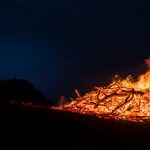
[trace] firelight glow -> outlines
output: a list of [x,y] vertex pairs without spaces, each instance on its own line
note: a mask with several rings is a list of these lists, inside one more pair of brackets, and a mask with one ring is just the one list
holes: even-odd
[[126,79],[122,79],[118,76],[116,74],[115,78],[112,83],[105,87],[96,87],[93,91],[86,93],[83,97],[79,95],[76,99],[74,99],[69,103],[67,103],[61,106],[55,107],[50,107],[50,109],[54,109],[58,110],[74,112],[85,114],[95,115],[101,118],[101,117],[106,118],[112,118],[116,120],[125,120],[138,122],[142,122],[145,120],[150,120],[150,58],[146,60],[145,61],[148,68],[148,69],[146,73],[139,76],[137,80],[134,80],[131,75],[127,76]]

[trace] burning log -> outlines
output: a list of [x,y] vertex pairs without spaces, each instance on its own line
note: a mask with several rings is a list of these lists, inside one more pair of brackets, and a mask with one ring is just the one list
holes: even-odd
[[112,114],[116,112],[118,109],[122,107],[128,103],[132,100],[133,100],[133,95],[130,95],[130,94],[125,98],[126,99],[122,101],[112,112]]
[[82,113],[93,114],[97,116],[101,116],[110,117],[117,119],[124,119],[129,120],[138,121],[138,118],[143,119],[141,118],[146,118],[150,120],[150,58],[146,60],[146,63],[149,69],[145,74],[139,76],[137,80],[138,81],[134,81],[130,75],[126,79],[122,79],[118,77],[120,76],[115,76],[115,78],[110,85],[109,85],[105,87],[97,87],[92,91],[88,93],[87,93],[83,96],[81,96],[77,89],[75,91],[77,98],[73,100],[69,103],[63,105],[63,107],[56,107],[55,109],[69,110],[69,111]]
[[75,92],[79,98],[80,96],[81,98],[80,94],[77,89],[75,89]]

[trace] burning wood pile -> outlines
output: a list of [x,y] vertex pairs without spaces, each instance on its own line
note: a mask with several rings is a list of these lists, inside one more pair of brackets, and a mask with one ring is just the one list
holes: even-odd
[[144,74],[139,76],[137,80],[135,82],[131,76],[129,76],[125,79],[121,79],[119,76],[115,76],[115,78],[111,84],[105,87],[95,87],[95,89],[81,97],[77,90],[74,92],[78,93],[78,97],[70,102],[58,107],[52,107],[52,109],[63,110],[74,112],[76,112],[86,114],[91,114],[95,115],[99,117],[109,118],[113,118],[119,120],[121,119],[126,120],[141,122],[149,120],[150,122],[150,58],[145,61],[149,70]]

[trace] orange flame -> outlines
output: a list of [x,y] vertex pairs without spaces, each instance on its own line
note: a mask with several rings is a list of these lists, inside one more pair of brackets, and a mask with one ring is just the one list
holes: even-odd
[[122,119],[126,120],[137,121],[150,120],[150,58],[146,60],[145,61],[147,66],[149,70],[144,74],[140,75],[136,81],[129,75],[126,79],[122,79],[118,76],[116,74],[115,78],[111,84],[105,87],[97,87],[92,91],[87,93],[83,96],[82,97],[80,96],[69,103],[65,104],[62,106],[57,107],[53,107],[50,109],[64,110],[86,114],[93,114],[99,117],[111,118],[118,119]]

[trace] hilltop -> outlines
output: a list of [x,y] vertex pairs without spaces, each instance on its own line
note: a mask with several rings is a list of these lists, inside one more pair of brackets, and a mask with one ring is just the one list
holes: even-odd
[[32,84],[26,80],[18,79],[13,79],[11,80],[0,80],[0,103],[6,103],[10,101],[25,102],[30,102],[34,104],[42,104],[51,105],[53,104],[52,100],[48,99],[41,91],[37,90],[37,88]]

